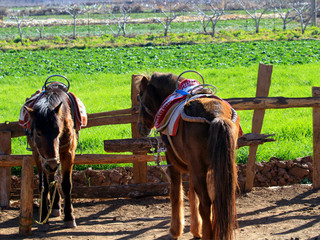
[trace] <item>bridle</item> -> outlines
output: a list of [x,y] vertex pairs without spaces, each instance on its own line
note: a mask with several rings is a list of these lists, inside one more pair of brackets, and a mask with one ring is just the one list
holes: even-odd
[[[58,161],[56,162],[60,163],[60,156],[58,155],[57,157],[49,158],[44,157],[40,152],[37,146],[35,145],[37,144],[33,144],[36,146],[38,152],[41,159],[42,160],[46,161],[44,162],[53,161]],[[61,146],[59,144],[59,149],[62,149],[67,147],[71,145],[73,141],[74,137],[74,130],[71,138],[70,141],[65,144]]]
[[147,114],[153,118],[154,118],[156,114],[154,114],[141,100],[140,105],[140,109],[143,109]]

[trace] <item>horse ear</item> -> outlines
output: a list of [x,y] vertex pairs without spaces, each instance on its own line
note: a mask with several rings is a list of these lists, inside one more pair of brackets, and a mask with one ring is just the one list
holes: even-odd
[[29,115],[31,119],[34,119],[35,113],[34,109],[31,108],[24,105],[23,107],[25,110]]
[[62,102],[61,102],[55,107],[54,111],[57,115],[58,114],[61,108],[62,104]]
[[136,89],[139,92],[144,91],[146,89],[149,82],[149,79],[144,75],[132,75],[132,80],[134,81]]

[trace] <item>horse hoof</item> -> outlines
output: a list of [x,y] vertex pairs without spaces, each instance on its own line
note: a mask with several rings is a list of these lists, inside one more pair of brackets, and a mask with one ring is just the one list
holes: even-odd
[[52,209],[51,216],[53,217],[57,217],[61,216],[61,209]]
[[47,223],[43,224],[38,225],[38,231],[41,232],[47,232],[49,229],[49,224]]
[[69,221],[65,221],[64,227],[65,226],[67,228],[75,228],[77,226],[75,220],[71,220]]
[[179,237],[174,236],[170,233],[168,236],[168,240],[178,240]]

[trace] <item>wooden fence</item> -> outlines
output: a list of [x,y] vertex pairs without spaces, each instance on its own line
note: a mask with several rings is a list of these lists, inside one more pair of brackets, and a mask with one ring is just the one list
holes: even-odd
[[[313,107],[313,188],[320,188],[320,87],[312,87],[312,97],[300,98],[268,97],[271,80],[272,66],[260,64],[259,67],[256,97],[252,98],[237,98],[225,99],[237,110],[254,110],[252,125],[252,133],[260,134],[262,127],[265,109]],[[25,131],[18,124],[18,122],[8,122],[0,124],[0,203],[2,207],[8,207],[10,202],[11,166],[22,166],[21,205],[20,227],[19,229],[20,234],[27,234],[31,232],[32,207],[33,191],[32,185],[33,177],[33,165],[29,163],[33,160],[31,155],[11,155],[11,138],[23,136]],[[146,184],[147,180],[147,162],[154,161],[153,155],[148,155],[146,149],[133,149],[133,155],[105,154],[90,154],[76,155],[75,164],[99,164],[122,163],[133,163],[134,183],[143,185],[146,191],[151,190],[150,185]],[[132,129],[132,137],[135,138],[141,137],[137,131],[138,104],[136,100],[137,93],[135,87],[136,75],[132,76],[132,107],[128,109],[92,114],[88,114],[88,127],[90,127],[113,124],[126,124],[131,123]],[[246,174],[247,175],[245,187],[248,191],[252,189],[255,175],[255,161],[257,149],[259,144],[263,143],[263,141],[248,141],[241,139],[245,142],[243,145],[250,145]],[[133,191],[139,185],[135,185],[132,189],[126,186],[127,191]],[[130,139],[125,141],[125,145],[131,144]],[[153,188],[157,191],[160,191],[161,186]],[[21,227],[30,225],[30,227]]]

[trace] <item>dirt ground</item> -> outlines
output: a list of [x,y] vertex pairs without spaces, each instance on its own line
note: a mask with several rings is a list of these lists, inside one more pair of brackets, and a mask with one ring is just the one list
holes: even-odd
[[[170,202],[168,197],[150,197],[134,199],[97,199],[93,200],[79,199],[74,199],[74,209],[78,227],[74,229],[63,229],[62,217],[51,218],[49,231],[45,233],[38,233],[36,223],[32,229],[32,235],[24,238],[18,235],[19,202],[13,203],[11,208],[7,210],[1,210],[0,221],[0,239],[48,239],[52,240],[77,239],[139,239],[143,240],[156,239],[169,239],[168,232],[170,221]],[[293,239],[316,239],[320,240],[320,190],[316,191],[312,189],[310,185],[295,185],[283,187],[255,188],[250,192],[239,196],[237,200],[237,208],[239,228],[236,232],[236,239]],[[188,207],[188,203],[186,199],[186,217],[184,234],[178,239],[193,239],[189,232],[190,214]],[[38,209],[34,208],[34,217],[38,216]]]

